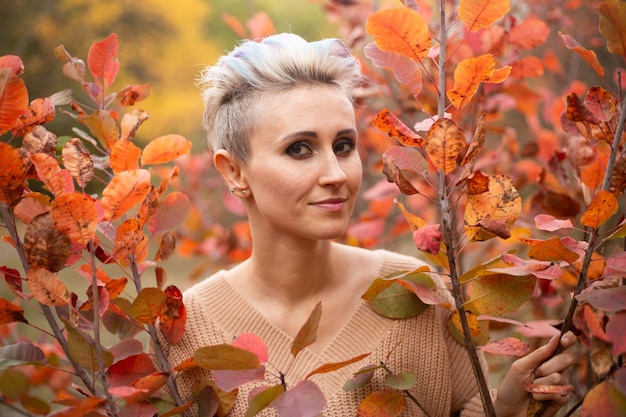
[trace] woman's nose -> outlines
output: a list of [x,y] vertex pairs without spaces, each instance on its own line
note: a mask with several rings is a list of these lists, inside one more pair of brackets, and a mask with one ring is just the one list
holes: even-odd
[[330,184],[341,184],[347,181],[348,177],[338,157],[333,153],[327,156],[323,165],[321,168],[321,172],[320,181],[323,185]]

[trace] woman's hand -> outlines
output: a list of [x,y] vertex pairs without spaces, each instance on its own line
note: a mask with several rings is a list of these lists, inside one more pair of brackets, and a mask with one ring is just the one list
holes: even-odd
[[[573,362],[573,353],[567,349],[575,343],[577,337],[571,332],[566,332],[560,341],[564,351],[551,358],[558,346],[559,340],[558,336],[554,336],[549,342],[526,356],[515,361],[503,379],[498,390],[498,394],[494,406],[497,417],[520,416],[525,416],[531,398],[530,394],[525,390],[525,386],[530,383],[541,385],[567,385],[569,380],[562,374]],[[552,417],[569,399],[569,393],[565,395],[555,394],[535,394],[531,396],[534,400],[550,402],[542,417]]]

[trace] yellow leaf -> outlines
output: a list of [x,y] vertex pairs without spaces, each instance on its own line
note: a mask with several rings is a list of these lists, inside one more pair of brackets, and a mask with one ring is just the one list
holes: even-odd
[[600,31],[607,41],[607,49],[612,53],[626,57],[626,3],[619,0],[608,0],[598,5],[598,10],[600,14],[600,23],[599,27]]
[[489,27],[510,11],[510,4],[509,0],[461,0],[459,7],[459,18],[471,32],[475,32],[480,29]]
[[600,189],[596,195],[584,214],[581,217],[581,223],[592,228],[597,229],[609,219],[617,212],[619,204],[614,194]]
[[378,48],[383,51],[394,52],[412,59],[419,62],[427,56],[431,46],[431,39],[427,24],[419,14],[411,9],[404,7],[381,10],[377,12],[369,17],[366,23],[366,29],[373,37]]
[[466,145],[464,132],[451,119],[438,119],[433,125],[428,132],[426,140],[425,148],[435,168],[443,170],[446,175],[455,169],[457,165],[457,158],[461,151]]
[[571,264],[575,263],[579,259],[579,255],[567,248],[557,236],[555,236],[550,239],[545,241],[541,240],[537,240],[522,238],[521,242],[530,246],[528,254],[530,258],[542,261],[551,261],[549,262],[558,261],[565,261]]

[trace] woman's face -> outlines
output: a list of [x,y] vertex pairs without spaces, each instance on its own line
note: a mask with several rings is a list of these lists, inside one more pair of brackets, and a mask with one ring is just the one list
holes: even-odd
[[252,227],[257,227],[273,236],[282,233],[290,234],[309,239],[332,239],[340,237],[344,233],[349,221],[362,178],[362,164],[356,149],[357,136],[353,106],[344,92],[327,86],[309,86],[298,88],[262,99],[257,103],[257,126],[249,138],[251,154],[246,165],[241,168],[248,184],[250,195],[247,206]]

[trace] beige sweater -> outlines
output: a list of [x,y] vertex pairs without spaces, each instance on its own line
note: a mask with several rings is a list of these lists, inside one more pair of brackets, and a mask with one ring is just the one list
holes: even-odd
[[[341,362],[371,351],[370,356],[360,362],[327,374],[316,375],[311,378],[319,386],[328,403],[323,415],[329,417],[356,416],[356,411],[363,398],[374,390],[389,389],[383,384],[384,371],[378,370],[370,385],[353,391],[343,391],[342,386],[361,367],[383,361],[394,373],[413,373],[419,381],[411,391],[425,410],[421,410],[410,399],[402,416],[447,416],[460,411],[462,416],[471,417],[484,415],[472,369],[465,349],[453,339],[445,327],[449,311],[439,306],[430,307],[413,319],[393,320],[378,315],[363,301],[340,332],[320,354],[304,349],[294,360],[289,350],[294,339],[270,323],[235,292],[221,271],[186,291],[183,296],[188,315],[186,333],[180,342],[172,346],[163,343],[170,365],[174,366],[193,355],[194,351],[203,346],[231,342],[235,336],[243,332],[251,332],[261,337],[269,347],[269,363],[286,375],[287,386],[293,386],[314,369],[325,363]],[[423,264],[415,258],[380,250],[381,262],[377,276],[382,277],[396,271],[415,269]],[[184,400],[193,399],[194,385],[206,378],[210,378],[210,372],[202,370],[184,371],[176,381],[179,393]],[[254,386],[278,384],[279,380],[268,374],[265,383],[248,384],[240,388],[237,403],[228,416],[237,417],[244,416],[247,409],[247,394]],[[258,416],[277,416],[274,409],[266,409]]]

